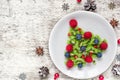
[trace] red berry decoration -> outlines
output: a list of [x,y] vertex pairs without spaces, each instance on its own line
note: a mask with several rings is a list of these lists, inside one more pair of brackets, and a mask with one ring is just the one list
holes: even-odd
[[104,80],[104,76],[102,75],[100,75],[99,78],[99,80]]
[[77,0],[77,3],[79,3],[83,0]]
[[91,56],[86,56],[85,59],[86,62],[89,63],[93,62],[93,60]]
[[105,42],[102,42],[100,45],[100,49],[102,50],[106,50],[108,46],[109,45]]
[[86,39],[90,39],[92,37],[92,33],[90,32],[85,32],[84,35],[85,40]]
[[69,23],[69,24],[71,28],[75,28],[77,25],[78,24],[76,20],[75,19],[71,19]]
[[120,46],[120,39],[117,40],[119,41],[117,41]]
[[72,68],[74,64],[75,63],[71,60],[69,60],[66,62],[66,66],[69,68]]
[[72,44],[68,44],[66,47],[66,51],[68,52],[72,52],[73,50],[73,45]]
[[54,80],[57,80],[55,79],[59,78],[59,73],[55,73],[54,76]]

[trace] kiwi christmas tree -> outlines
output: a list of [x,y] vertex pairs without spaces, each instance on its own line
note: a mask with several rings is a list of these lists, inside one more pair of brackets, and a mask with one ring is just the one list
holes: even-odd
[[82,28],[78,27],[78,23],[77,20],[73,19],[72,18],[69,22],[70,28],[68,34],[68,38],[66,48],[65,53],[64,55],[66,59],[65,63],[68,69],[73,68],[71,67],[78,66],[76,67],[81,68],[87,64],[94,63],[96,63],[95,59],[97,58],[101,58],[104,52],[107,48],[108,46],[107,41],[104,39],[100,38],[100,36],[96,35],[95,36],[92,32],[88,31],[84,31]]

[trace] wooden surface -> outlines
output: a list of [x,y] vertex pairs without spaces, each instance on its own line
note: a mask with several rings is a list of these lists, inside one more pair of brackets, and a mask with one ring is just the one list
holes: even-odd
[[[38,73],[40,67],[42,66],[46,66],[48,67],[50,71],[50,75],[44,80],[53,80],[54,73],[59,72],[61,77],[57,80],[75,80],[66,76],[57,70],[53,63],[52,62],[48,53],[48,41],[50,33],[56,22],[65,15],[75,11],[81,10],[85,10],[83,6],[85,1],[87,0],[82,0],[82,4],[78,4],[77,5],[76,0],[0,0],[0,80],[23,80],[25,79],[20,79],[20,75],[22,74],[26,75],[25,80],[40,80]],[[108,21],[114,17],[120,21],[120,7],[118,3],[115,4],[117,4],[115,9],[111,11],[108,7],[108,3],[112,2],[110,1],[112,0],[96,0],[97,8],[97,13],[101,15],[107,19]],[[112,65],[109,70],[108,70],[104,73],[105,79],[106,80],[120,80],[112,76],[111,69]],[[39,46],[42,46],[44,49],[44,55],[42,56],[37,56],[35,52],[35,48]],[[67,11],[62,9],[62,5],[65,3],[69,3],[69,8]],[[116,28],[115,31],[118,38],[120,38],[120,29]],[[117,54],[120,53],[120,47],[118,47],[118,51]],[[94,78],[96,79],[88,79],[91,80],[98,80],[98,78]],[[114,61],[113,65],[114,64],[118,62],[119,61]]]

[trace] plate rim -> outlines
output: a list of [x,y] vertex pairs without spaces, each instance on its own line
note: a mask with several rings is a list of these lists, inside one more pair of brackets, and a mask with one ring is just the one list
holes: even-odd
[[[115,59],[115,57],[117,50],[117,35],[115,33],[114,29],[112,27],[105,18],[101,15],[97,13],[86,11],[74,11],[76,12],[69,13],[65,15],[57,21],[50,33],[48,44],[49,54],[52,61],[52,62],[59,71],[65,75],[71,78],[76,79],[91,79],[89,78],[77,78],[70,76],[66,74],[62,71],[61,71],[57,65],[56,65],[52,56],[51,47],[50,49],[51,42],[50,44],[51,40],[51,39],[55,29],[56,29],[56,27],[60,21],[61,22],[63,20],[65,20],[63,19],[73,14],[80,13],[86,13],[95,15],[101,18],[108,24],[110,29],[113,31],[115,38],[115,46],[114,57],[111,62],[111,63],[106,69],[106,70],[101,73],[102,74],[108,70],[111,66],[113,63]],[[96,76],[92,77],[93,78],[98,76],[101,74],[97,74]]]

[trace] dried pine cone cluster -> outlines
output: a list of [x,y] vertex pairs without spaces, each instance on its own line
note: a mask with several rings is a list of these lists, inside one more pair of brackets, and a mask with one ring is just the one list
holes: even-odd
[[95,11],[97,7],[96,6],[95,1],[91,0],[87,0],[87,1],[84,5],[84,9],[87,11]]
[[40,78],[42,78],[42,79],[47,77],[49,73],[49,69],[48,68],[43,66],[43,67],[40,68],[39,73]]
[[118,77],[119,76],[120,78],[120,65],[119,64],[115,64],[112,68],[112,71],[113,75],[117,76]]

